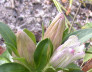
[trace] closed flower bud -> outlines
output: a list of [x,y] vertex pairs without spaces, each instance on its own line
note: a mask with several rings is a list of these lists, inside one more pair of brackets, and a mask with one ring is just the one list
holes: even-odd
[[35,44],[34,43],[30,37],[24,32],[22,31],[18,31],[16,35],[17,37],[17,47],[20,57],[24,57],[27,61],[27,62],[32,64],[34,62],[33,58],[34,60],[33,55],[36,48]]
[[65,67],[69,64],[73,62],[78,59],[82,58],[86,55],[85,54],[83,50],[84,50],[84,45],[80,45],[80,42],[79,42],[77,37],[73,35],[74,36],[70,36],[68,40],[62,45],[56,49],[56,50],[51,58],[50,63],[53,67],[57,68],[60,67],[64,68]]
[[54,19],[46,31],[44,35],[44,38],[50,38],[50,40],[51,40],[54,47],[54,51],[61,43],[63,34],[65,26],[65,21],[63,13],[59,13]]

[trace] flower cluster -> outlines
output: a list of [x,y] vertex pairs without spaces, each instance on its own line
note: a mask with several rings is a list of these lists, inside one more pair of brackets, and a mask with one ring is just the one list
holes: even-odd
[[[44,39],[49,38],[51,41],[53,45],[53,53],[49,61],[49,64],[55,68],[61,68],[59,67],[63,68],[65,67],[76,60],[84,57],[85,53],[84,52],[84,45],[80,43],[77,37],[78,36],[73,35],[69,37],[67,41],[63,44],[61,46],[61,42],[62,40],[63,34],[65,27],[65,21],[63,13],[59,13],[52,22],[46,31],[44,35]],[[17,37],[17,46],[20,57],[24,57],[27,61],[29,63],[32,65],[34,65],[34,60],[33,56],[36,49],[36,45],[35,44],[32,40],[26,33],[22,31],[18,31],[16,35]]]

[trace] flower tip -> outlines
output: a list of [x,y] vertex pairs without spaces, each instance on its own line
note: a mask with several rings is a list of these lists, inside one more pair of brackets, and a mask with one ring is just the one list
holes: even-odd
[[18,30],[16,34],[16,36],[18,36],[22,33],[24,32],[22,30]]
[[64,18],[64,15],[61,11],[59,14],[60,18]]
[[75,50],[70,48],[69,51],[71,54],[74,54]]

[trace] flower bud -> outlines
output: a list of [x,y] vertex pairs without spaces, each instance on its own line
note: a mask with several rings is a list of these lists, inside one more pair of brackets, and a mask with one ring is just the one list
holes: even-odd
[[84,50],[84,45],[80,45],[80,42],[79,42],[77,37],[73,35],[74,36],[70,36],[68,40],[62,45],[56,49],[56,50],[51,58],[50,63],[53,67],[57,68],[60,67],[64,68],[65,67],[69,64],[73,62],[78,59],[82,58],[86,55],[85,54],[83,50]]
[[17,41],[17,47],[20,57],[24,57],[27,61],[27,62],[32,64],[34,60],[32,59],[34,59],[33,56],[34,52],[36,48],[35,44],[34,43],[30,37],[24,32],[22,31],[18,31],[16,35]]
[[54,19],[46,31],[44,35],[44,38],[50,38],[50,39],[52,42],[54,49],[55,50],[61,43],[64,30],[65,26],[65,21],[63,13],[59,13]]

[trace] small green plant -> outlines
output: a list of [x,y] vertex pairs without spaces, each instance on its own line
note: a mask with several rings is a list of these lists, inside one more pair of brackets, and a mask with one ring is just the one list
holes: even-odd
[[[72,63],[78,59],[84,58],[84,61],[86,61],[90,59],[91,57],[92,59],[91,55],[89,59],[86,58],[88,57],[85,57],[85,48],[83,43],[84,43],[92,37],[92,29],[83,29],[70,33],[68,33],[68,29],[65,29],[65,18],[63,14],[64,13],[59,13],[53,20],[48,28],[45,33],[42,31],[43,33],[42,40],[37,43],[36,42],[35,35],[33,33],[26,29],[22,30],[19,30],[15,35],[9,27],[5,24],[0,22],[0,33],[4,39],[4,41],[6,45],[6,50],[5,52],[1,54],[0,59],[0,72],[59,72],[57,71],[66,72],[84,72],[81,69],[81,67],[78,67],[76,64]],[[89,52],[88,50],[87,52]]]

